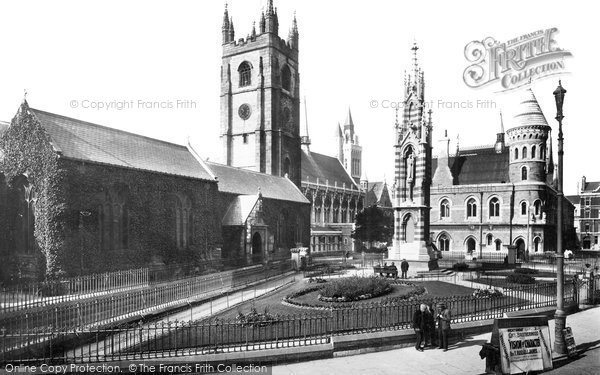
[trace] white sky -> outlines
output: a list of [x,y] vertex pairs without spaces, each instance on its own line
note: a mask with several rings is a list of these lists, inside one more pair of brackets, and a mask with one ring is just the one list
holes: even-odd
[[[593,30],[597,20],[590,8],[557,1],[506,1],[498,4],[478,1],[431,1],[407,2],[376,0],[364,1],[300,1],[274,0],[279,12],[280,36],[287,37],[294,10],[299,18],[301,95],[307,97],[310,133],[315,151],[334,154],[333,135],[337,122],[343,122],[350,105],[363,149],[364,164],[369,180],[393,179],[393,109],[371,108],[370,101],[402,100],[403,71],[411,66],[411,44],[416,39],[420,47],[420,62],[426,76],[426,99],[433,101],[434,140],[446,129],[453,140],[459,132],[461,146],[492,144],[499,126],[499,110],[503,109],[506,129],[511,126],[510,106],[515,94],[494,94],[497,88],[471,89],[464,84],[461,75],[468,64],[462,53],[466,44],[489,36],[505,41],[536,30],[556,27],[560,30],[556,37],[559,46],[572,52],[574,57],[565,61],[569,73],[562,76],[563,86],[568,90],[565,107],[565,192],[572,195],[582,174],[590,180],[600,180],[598,141],[600,133],[595,117],[597,90],[600,86],[597,64],[600,58]],[[32,107],[178,143],[185,143],[188,136],[202,156],[217,159],[221,153],[219,136],[219,79],[223,1],[185,1],[169,2],[165,1],[15,1],[0,3],[0,120],[11,120],[26,90]],[[232,0],[229,7],[234,20],[237,39],[247,35],[267,0]],[[533,82],[532,87],[551,126],[556,127],[553,92],[558,77]],[[134,109],[104,110],[71,108],[72,100],[111,101],[134,100]],[[149,109],[137,108],[137,101],[195,101],[196,108]],[[446,102],[495,101],[496,108],[440,108],[438,100]]]

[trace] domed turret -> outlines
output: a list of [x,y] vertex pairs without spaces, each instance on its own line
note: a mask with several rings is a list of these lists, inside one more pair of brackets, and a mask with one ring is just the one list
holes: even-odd
[[511,182],[546,182],[546,159],[547,155],[546,144],[550,130],[551,130],[532,90],[528,88],[524,93],[523,97],[520,101],[519,107],[514,117],[514,122],[516,126],[507,131],[508,142],[510,151],[509,174]]

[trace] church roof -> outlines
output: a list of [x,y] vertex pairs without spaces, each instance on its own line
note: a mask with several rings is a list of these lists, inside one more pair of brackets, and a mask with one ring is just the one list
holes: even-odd
[[571,203],[575,205],[580,204],[580,196],[578,195],[568,195],[570,196],[565,196]]
[[547,121],[532,90],[528,87],[522,95],[514,118],[515,126],[526,126],[535,125],[548,126]]
[[323,185],[327,183],[331,186],[335,186],[342,187],[344,183],[347,189],[354,189],[358,190],[358,187],[337,158],[313,152],[307,152],[303,150],[301,162],[301,172],[302,170],[301,180],[305,182],[318,183]]
[[62,156],[66,158],[122,167],[206,180],[214,180],[209,173],[195,158],[185,146],[167,142],[63,116],[31,108],[30,110],[40,122],[41,126],[47,131],[55,148]]
[[244,225],[249,216],[252,212],[258,200],[258,194],[253,195],[242,195],[238,196],[231,202],[227,211],[225,215],[222,220],[223,225],[235,226],[239,226]]
[[[461,150],[459,156],[453,156],[449,157],[448,162],[454,181],[454,185],[486,184],[489,183],[501,183],[509,181],[509,153],[506,147],[501,153],[497,153],[493,147],[483,148],[467,149]],[[433,158],[432,163],[432,172],[434,176],[438,163],[438,158]]]
[[219,191],[229,193],[240,195],[256,195],[260,190],[264,198],[306,203],[310,203],[307,199],[291,180],[286,178],[229,166],[211,162],[207,162],[208,167],[218,179]]

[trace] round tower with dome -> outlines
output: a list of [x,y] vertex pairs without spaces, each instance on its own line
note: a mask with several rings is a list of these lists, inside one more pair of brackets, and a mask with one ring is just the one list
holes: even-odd
[[508,144],[510,152],[509,161],[509,175],[510,181],[514,183],[525,182],[529,183],[534,182],[546,183],[547,169],[547,150],[546,146],[550,133],[551,129],[531,89],[527,89],[524,93],[524,97],[520,101],[518,111],[514,117],[514,124],[516,125],[507,131]]

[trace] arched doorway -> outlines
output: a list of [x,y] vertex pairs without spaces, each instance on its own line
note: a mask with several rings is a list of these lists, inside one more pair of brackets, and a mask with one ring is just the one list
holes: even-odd
[[521,238],[519,238],[515,243],[515,244],[517,251],[517,259],[519,260],[523,259],[525,252],[525,241]]
[[466,243],[467,249],[467,253],[469,254],[473,254],[476,249],[476,243],[475,239],[471,237],[471,238],[468,239]]
[[254,257],[258,257],[262,255],[262,240],[261,235],[257,232],[253,235],[252,240],[252,256]]
[[405,241],[406,243],[410,243],[414,242],[414,239],[415,225],[411,215],[407,215],[404,222],[404,227]]

